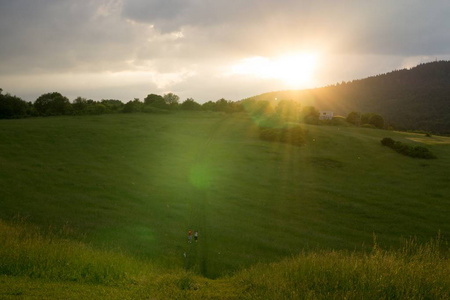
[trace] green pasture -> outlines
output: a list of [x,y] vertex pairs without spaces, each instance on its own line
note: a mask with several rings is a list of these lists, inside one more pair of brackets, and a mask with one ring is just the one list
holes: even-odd
[[[235,273],[258,263],[277,262],[288,256],[326,250],[340,250],[361,252],[373,248],[373,234],[377,236],[378,243],[388,248],[399,248],[401,238],[414,236],[421,242],[428,241],[440,232],[445,245],[450,233],[450,144],[437,137],[424,137],[413,134],[363,128],[303,125],[308,134],[305,146],[270,143],[259,139],[257,126],[244,114],[227,114],[180,112],[171,114],[125,114],[92,116],[35,118],[16,120],[0,120],[0,218],[7,222],[17,219],[49,232],[70,231],[70,240],[90,245],[94,251],[111,251],[149,263],[153,268],[170,271],[183,269],[200,276],[215,278]],[[432,160],[415,159],[403,156],[380,144],[382,137],[388,137],[413,145],[425,145],[439,158]],[[187,229],[199,230],[199,242],[187,244]]]

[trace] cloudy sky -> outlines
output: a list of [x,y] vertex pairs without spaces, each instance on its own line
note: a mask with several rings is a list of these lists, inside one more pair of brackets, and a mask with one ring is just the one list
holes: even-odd
[[0,0],[0,89],[32,102],[43,93],[58,91],[73,100],[77,96],[98,100],[105,99],[119,99],[125,102],[134,98],[142,99],[149,93],[163,94],[173,92],[183,100],[189,97],[201,103],[222,98],[236,100],[275,90],[317,87],[365,77],[436,60],[450,60],[450,1],[392,0],[369,1],[237,0]]

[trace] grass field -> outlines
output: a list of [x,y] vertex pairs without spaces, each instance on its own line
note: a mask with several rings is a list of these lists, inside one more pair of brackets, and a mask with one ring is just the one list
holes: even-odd
[[[323,251],[349,251],[362,257],[373,247],[373,234],[384,248],[402,249],[401,238],[416,237],[418,243],[427,242],[441,233],[443,250],[448,250],[448,237],[450,233],[450,144],[442,142],[442,137],[422,137],[412,134],[352,127],[304,126],[308,133],[306,144],[302,147],[266,142],[259,139],[257,126],[244,114],[226,115],[210,113],[177,113],[168,115],[140,114],[42,118],[0,121],[0,164],[1,218],[9,224],[19,217],[26,226],[37,226],[44,237],[56,235],[64,230],[64,240],[80,243],[95,253],[112,253],[112,257],[123,255],[133,270],[139,266],[150,269],[155,274],[175,272],[176,282],[195,280],[211,287],[228,277],[237,280],[254,264],[275,262],[298,254],[309,255]],[[403,156],[381,145],[380,141],[385,136],[413,145],[426,145],[439,159],[421,160]],[[187,229],[199,230],[199,243],[187,244]],[[0,282],[10,285],[12,273],[4,272],[5,277]],[[38,277],[59,279],[45,275]],[[448,272],[448,264],[443,273]]]

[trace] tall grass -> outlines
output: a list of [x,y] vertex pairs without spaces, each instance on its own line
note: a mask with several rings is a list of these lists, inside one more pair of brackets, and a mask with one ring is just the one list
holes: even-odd
[[[42,234],[37,228],[23,223],[17,224],[10,224],[0,221],[0,277],[0,290],[4,288],[7,293],[0,296],[19,292],[38,297],[53,298],[48,295],[47,288],[51,288],[53,297],[57,298],[61,295],[75,297],[86,294],[84,290],[91,292],[99,298],[113,294],[115,299],[134,298],[171,299],[450,299],[450,269],[448,245],[442,242],[440,236],[425,244],[419,243],[414,239],[405,240],[403,247],[395,250],[384,250],[375,241],[373,249],[368,252],[358,252],[323,250],[303,253],[276,263],[266,264],[261,263],[230,276],[214,280],[207,279],[181,269],[168,271],[154,269],[149,262],[128,257],[120,253],[95,249],[81,242],[70,240],[70,234],[63,232]],[[55,285],[55,282],[69,282],[64,285]],[[72,287],[68,283],[73,281],[76,286]],[[24,277],[32,279],[23,283]],[[68,286],[72,289],[71,293],[66,290]],[[28,291],[30,284],[34,288]],[[8,286],[1,286],[8,281]]]
[[420,244],[414,239],[406,240],[402,248],[395,250],[383,250],[375,243],[373,251],[365,253],[360,253],[344,251],[322,251],[310,253],[304,253],[296,257],[268,265],[258,265],[243,271],[233,279],[243,288],[243,299],[392,299],[450,299],[450,264],[448,258],[448,245],[443,245],[439,236],[427,244]]
[[107,284],[118,281],[131,280],[145,270],[151,270],[151,265],[140,262],[121,253],[112,251],[97,250],[82,242],[70,239],[70,234],[62,230],[58,232],[48,232],[44,234],[36,227],[22,223],[8,224],[0,220],[0,274],[4,275],[23,276],[34,278]]

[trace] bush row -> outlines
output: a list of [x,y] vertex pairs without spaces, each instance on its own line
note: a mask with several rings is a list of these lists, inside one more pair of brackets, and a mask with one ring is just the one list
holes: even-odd
[[428,148],[420,146],[413,146],[405,144],[399,141],[394,141],[393,139],[389,138],[383,138],[380,143],[384,146],[390,147],[391,148],[397,152],[402,154],[408,156],[416,158],[433,159],[437,157],[428,149]]

